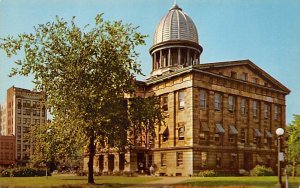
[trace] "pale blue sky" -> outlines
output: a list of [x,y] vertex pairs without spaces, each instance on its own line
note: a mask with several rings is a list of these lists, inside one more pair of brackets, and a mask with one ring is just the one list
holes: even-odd
[[[200,43],[204,49],[201,58],[202,63],[245,59],[249,59],[289,88],[292,92],[287,98],[287,122],[289,123],[292,119],[292,114],[300,114],[300,75],[300,0],[294,0],[191,0],[176,0],[179,5],[193,20],[197,27],[199,36]],[[156,26],[160,20],[167,12],[174,2],[173,0],[0,0],[0,37],[33,31],[33,26],[50,21],[54,20],[55,14],[68,20],[75,15],[79,24],[83,25],[94,22],[93,19],[97,13],[104,13],[104,18],[111,20],[121,20],[132,23],[136,26],[140,26],[139,31],[150,36],[146,39],[147,45],[139,48],[141,64],[144,74],[148,75],[151,70],[151,58],[148,51],[151,45],[153,33]],[[4,102],[6,93],[6,89],[13,85],[25,88],[32,89],[33,85],[30,78],[22,77],[18,77],[8,78],[7,76],[13,64],[13,60],[10,60],[5,57],[3,52],[0,52],[0,103]]]

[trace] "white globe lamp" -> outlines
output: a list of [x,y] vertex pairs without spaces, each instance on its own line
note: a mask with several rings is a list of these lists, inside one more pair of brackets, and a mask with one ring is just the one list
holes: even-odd
[[284,133],[284,129],[282,128],[277,128],[276,130],[276,134],[279,136],[283,135]]

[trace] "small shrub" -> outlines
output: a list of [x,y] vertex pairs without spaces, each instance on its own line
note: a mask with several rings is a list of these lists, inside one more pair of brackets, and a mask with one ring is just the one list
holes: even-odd
[[[29,177],[40,176],[44,176],[46,175],[46,171],[44,169],[40,169],[24,167],[17,167],[10,169],[6,169],[2,171],[0,176],[5,177]],[[47,175],[51,175],[50,173]]]
[[215,177],[217,175],[215,171],[213,170],[203,170],[205,171],[200,171],[198,174],[199,177]]
[[2,177],[10,177],[10,173],[11,174],[9,169],[3,169],[0,175]]
[[274,174],[272,169],[270,168],[265,167],[265,166],[258,165],[256,166],[250,171],[250,175],[253,176],[273,176]]

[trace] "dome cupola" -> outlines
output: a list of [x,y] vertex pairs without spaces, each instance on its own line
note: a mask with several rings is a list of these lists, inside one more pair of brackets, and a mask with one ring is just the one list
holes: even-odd
[[157,26],[154,35],[153,41],[153,45],[149,50],[152,57],[152,71],[151,76],[158,76],[166,72],[175,71],[183,67],[201,63],[200,62],[200,55],[204,49],[199,45],[197,28],[191,18],[185,13],[182,10],[177,4],[174,4],[168,12],[161,20]]
[[195,25],[189,16],[183,12],[181,8],[176,4],[169,10],[169,11],[161,20],[156,29],[154,34],[153,45],[163,42],[175,40],[184,40],[193,42],[198,44],[198,33]]

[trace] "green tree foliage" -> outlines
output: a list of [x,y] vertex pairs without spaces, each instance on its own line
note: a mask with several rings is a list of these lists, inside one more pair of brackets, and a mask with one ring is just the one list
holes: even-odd
[[[132,126],[130,128],[130,133],[131,133],[130,137],[131,139],[129,141],[131,145],[136,145],[136,141],[141,141],[139,142],[145,141],[146,145],[146,147],[150,147],[150,145],[148,145],[153,139],[156,136],[154,130],[155,132],[155,125],[159,125],[163,123],[164,119],[161,108],[160,107],[160,102],[158,97],[154,96],[151,96],[146,98],[142,98],[138,97],[130,99],[129,118]],[[138,136],[144,134],[145,134],[145,140],[137,140],[143,138]]]
[[104,21],[100,13],[95,19],[95,25],[92,27],[88,25],[82,29],[76,25],[74,17],[69,23],[63,19],[56,17],[55,21],[41,24],[34,28],[34,33],[25,34],[20,34],[16,37],[11,36],[0,39],[0,48],[4,50],[8,57],[16,55],[22,51],[24,54],[24,59],[19,59],[14,62],[18,65],[12,69],[11,76],[17,74],[25,76],[32,74],[34,77],[34,82],[37,90],[43,92],[46,105],[51,111],[56,120],[64,120],[66,126],[71,127],[67,130],[80,132],[84,136],[78,137],[68,137],[71,139],[85,139],[88,144],[89,160],[88,164],[89,170],[88,183],[94,183],[93,172],[93,160],[95,153],[96,139],[127,128],[128,123],[120,124],[114,124],[117,118],[111,119],[118,115],[119,104],[123,99],[124,93],[132,93],[134,89],[133,79],[136,74],[141,74],[140,66],[137,60],[139,54],[135,50],[136,46],[145,44],[144,40],[145,36],[137,32],[137,27],[134,27],[130,24],[124,24],[120,21],[112,22],[108,21]]
[[288,161],[289,163],[292,167],[292,175],[295,176],[296,167],[300,165],[300,115],[294,115],[294,119],[290,125],[288,127],[288,140],[287,144],[288,146]]

